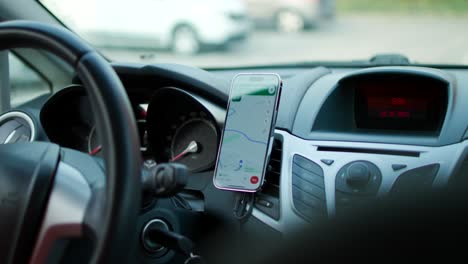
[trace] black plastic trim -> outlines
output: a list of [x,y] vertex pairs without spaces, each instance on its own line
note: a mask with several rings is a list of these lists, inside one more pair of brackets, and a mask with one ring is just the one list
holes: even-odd
[[355,148],[343,147],[327,147],[319,146],[316,151],[333,152],[337,152],[358,153],[365,153],[370,154],[387,155],[404,156],[413,157],[419,157],[421,152],[411,151],[390,150],[372,149]]

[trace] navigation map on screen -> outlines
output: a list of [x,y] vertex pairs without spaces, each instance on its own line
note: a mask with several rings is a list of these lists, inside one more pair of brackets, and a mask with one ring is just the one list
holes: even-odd
[[[236,78],[231,93],[230,102],[216,172],[216,182],[221,187],[246,190],[254,190],[258,188],[263,178],[264,171],[270,136],[274,114],[279,80],[277,76],[273,75],[267,75],[260,77],[256,75],[242,75]],[[256,78],[254,82],[251,78]]]

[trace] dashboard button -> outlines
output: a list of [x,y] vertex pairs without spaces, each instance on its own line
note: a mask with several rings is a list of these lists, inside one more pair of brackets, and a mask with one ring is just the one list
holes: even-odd
[[392,167],[393,170],[396,171],[401,170],[407,167],[407,165],[401,164],[393,164]]
[[411,195],[415,193],[422,192],[431,191],[434,180],[439,170],[440,166],[439,164],[432,164],[421,167],[407,171],[400,175],[393,185],[390,194],[396,194]]
[[270,202],[266,200],[262,199],[257,199],[256,201],[256,205],[260,205],[268,208],[272,208],[273,206],[274,205]]
[[334,162],[334,160],[328,159],[322,159],[321,162],[329,166],[333,164]]
[[369,182],[370,178],[370,172],[369,167],[365,164],[361,162],[357,162],[350,165],[347,170],[346,181],[346,182],[350,187],[355,188],[362,188],[366,186]]
[[277,197],[271,196],[260,192],[256,194],[255,204],[255,208],[273,219],[278,220],[280,219],[280,202],[279,197]]
[[251,184],[257,184],[259,182],[259,178],[256,176],[252,176],[250,179]]

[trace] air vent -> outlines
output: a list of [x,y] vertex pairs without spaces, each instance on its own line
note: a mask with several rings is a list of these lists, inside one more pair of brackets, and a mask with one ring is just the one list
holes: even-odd
[[26,142],[33,141],[35,137],[35,133],[34,124],[31,118],[26,114],[22,112],[17,111],[13,111],[4,114],[0,116],[0,144],[4,144],[22,142]]
[[274,139],[271,156],[270,155],[270,160],[265,177],[265,182],[262,189],[262,193],[270,195],[275,197],[279,197],[280,176],[281,172],[282,150],[282,142],[278,139]]
[[292,194],[294,207],[302,216],[311,221],[324,218],[327,214],[325,186],[323,169],[316,163],[306,158],[299,155],[294,155],[292,169]]
[[272,218],[276,220],[280,220],[280,201],[279,197],[280,191],[280,181],[282,158],[282,141],[276,138],[273,143],[272,150],[270,157],[270,161],[268,165],[264,184],[262,187],[261,191],[256,194],[255,208]]

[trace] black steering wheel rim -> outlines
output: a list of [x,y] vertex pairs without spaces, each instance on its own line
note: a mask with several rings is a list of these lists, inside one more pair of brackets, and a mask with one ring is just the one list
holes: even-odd
[[120,263],[128,245],[128,238],[132,236],[134,232],[133,227],[136,223],[140,202],[141,193],[140,186],[140,169],[141,159],[139,149],[139,142],[135,119],[132,108],[124,88],[117,75],[109,63],[92,48],[81,39],[64,28],[30,21],[13,21],[0,23],[0,50],[19,48],[29,48],[45,50],[61,58],[75,69],[77,75],[83,83],[89,96],[92,110],[95,115],[97,127],[101,134],[103,149],[103,155],[106,165],[106,189],[100,217],[101,230],[96,241],[93,259],[93,263]]

